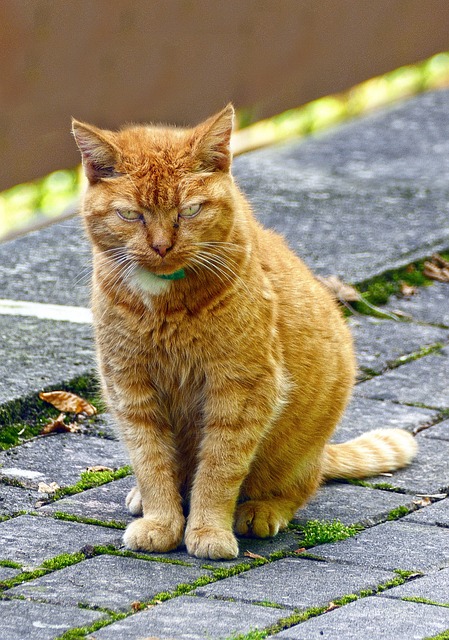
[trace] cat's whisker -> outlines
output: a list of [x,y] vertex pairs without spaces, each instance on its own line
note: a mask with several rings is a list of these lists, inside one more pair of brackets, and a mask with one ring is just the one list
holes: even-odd
[[201,247],[210,247],[214,248],[216,247],[221,248],[225,250],[245,251],[244,247],[235,243],[218,241],[203,241],[201,242],[194,242],[192,246]]
[[[220,274],[215,267],[211,265],[206,261],[201,260],[199,256],[194,256],[196,257],[191,258],[191,262],[207,270],[218,277],[219,280],[224,284],[227,282],[222,278]],[[229,281],[229,277],[227,277],[228,282]],[[225,275],[227,274],[222,274]]]
[[248,294],[249,296],[253,296],[250,290],[245,282],[239,275],[228,263],[223,257],[209,252],[199,252],[199,256],[200,255],[211,263],[213,263],[217,268],[221,268],[222,274],[224,269],[227,270],[227,274],[230,282],[233,278],[234,279],[239,282]]

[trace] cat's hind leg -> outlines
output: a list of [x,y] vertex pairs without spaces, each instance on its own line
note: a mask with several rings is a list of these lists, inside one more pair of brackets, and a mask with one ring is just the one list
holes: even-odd
[[[237,505],[234,522],[234,528],[237,535],[263,538],[275,536],[279,532],[286,528],[297,510],[302,507],[317,490],[321,483],[321,476],[319,460],[321,456],[316,451],[304,457],[302,462],[287,469],[285,463],[288,456],[284,456],[284,468],[274,455],[268,463],[269,458],[265,458],[265,464],[255,466],[245,482],[241,497],[242,501]],[[282,474],[276,477],[276,473],[282,469]]]

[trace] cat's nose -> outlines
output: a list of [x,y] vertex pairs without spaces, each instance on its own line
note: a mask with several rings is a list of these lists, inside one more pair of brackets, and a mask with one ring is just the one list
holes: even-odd
[[168,243],[160,243],[152,245],[152,249],[161,257],[164,258],[167,253],[168,252],[172,249],[172,245]]

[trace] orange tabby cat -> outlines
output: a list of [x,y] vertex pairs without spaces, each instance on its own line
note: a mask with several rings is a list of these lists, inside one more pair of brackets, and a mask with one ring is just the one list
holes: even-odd
[[138,482],[126,501],[133,514],[144,514],[129,525],[123,537],[128,548],[162,552],[176,548],[184,538],[189,554],[214,559],[235,557],[239,551],[233,529],[240,535],[270,537],[286,526],[297,509],[304,505],[325,478],[361,477],[398,468],[410,462],[416,450],[414,438],[404,431],[394,429],[373,431],[345,444],[327,444],[346,405],[353,385],[355,366],[350,333],[333,299],[277,234],[260,226],[230,174],[233,109],[231,105],[193,129],[133,125],[114,133],[74,121],[73,129],[89,183],[82,213],[94,249],[93,308],[99,362],[105,393],[127,447]]

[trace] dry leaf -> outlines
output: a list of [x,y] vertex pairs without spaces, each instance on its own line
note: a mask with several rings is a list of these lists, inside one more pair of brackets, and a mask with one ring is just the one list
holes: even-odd
[[433,254],[431,260],[424,263],[424,267],[423,274],[427,277],[434,280],[442,282],[449,282],[449,261],[445,260],[443,257],[438,254]]
[[135,612],[139,611],[142,607],[142,603],[139,601],[136,601],[132,602],[130,606],[131,606],[132,610]]
[[64,422],[65,414],[61,413],[58,417],[50,422],[44,426],[41,432],[42,435],[48,435],[54,433],[75,432],[79,431],[79,426],[73,423],[67,424]]
[[418,290],[417,287],[411,286],[409,285],[405,282],[401,281],[400,284],[400,292],[403,297],[410,297],[416,294]]
[[245,551],[243,555],[252,559],[259,559],[266,560],[266,558],[260,555],[247,550],[248,551]]
[[338,605],[333,602],[330,602],[328,608],[324,611],[327,612],[340,608],[341,605]]
[[40,398],[51,404],[59,410],[64,412],[77,414],[81,413],[85,413],[90,416],[95,415],[97,411],[95,407],[79,396],[73,393],[65,391],[53,391],[51,392],[42,392],[38,394]]
[[326,277],[317,276],[317,278],[323,285],[327,287],[336,298],[342,302],[353,302],[361,300],[361,295],[355,288],[343,282],[336,276],[331,275]]
[[431,504],[432,502],[430,498],[428,497],[421,497],[421,498],[413,500],[413,504],[414,504],[420,507],[425,507]]
[[100,465],[96,465],[98,466],[93,466],[86,468],[86,472],[99,472],[108,471],[113,472],[114,470],[115,469],[106,466]]
[[38,485],[38,492],[43,493],[51,494],[56,492],[60,487],[56,482],[52,482],[48,484],[44,482],[40,482]]
[[306,548],[302,547],[304,548],[298,548],[298,549],[293,552],[298,554],[301,553],[302,553],[306,551]]
[[432,255],[432,260],[434,263],[442,268],[449,268],[449,261],[445,259],[439,254],[436,253]]

